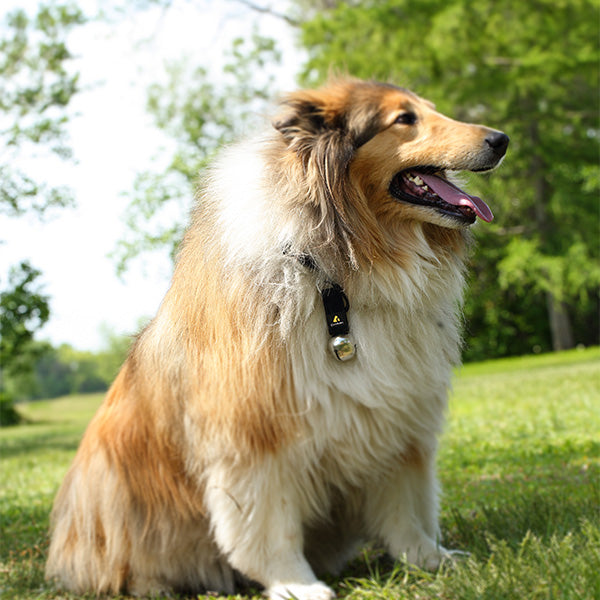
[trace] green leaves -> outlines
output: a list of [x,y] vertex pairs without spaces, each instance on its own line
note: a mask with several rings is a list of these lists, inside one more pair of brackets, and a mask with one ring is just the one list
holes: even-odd
[[69,62],[72,58],[65,41],[67,32],[74,26],[83,22],[83,14],[75,4],[49,4],[40,6],[36,15],[32,18],[23,10],[18,9],[8,14],[0,32],[0,137],[3,149],[0,153],[0,210],[12,216],[31,211],[42,213],[52,206],[64,206],[73,203],[72,195],[62,187],[49,188],[26,174],[25,169],[13,166],[21,159],[33,153],[33,148],[43,145],[62,158],[69,158],[72,154],[66,142],[65,126],[68,120],[64,110],[78,89],[78,74],[70,71]]
[[[64,110],[77,90],[78,74],[69,72],[68,63],[71,57],[64,38],[71,27],[83,22],[83,16],[76,4],[53,4],[39,5],[37,14],[31,18],[24,10],[18,9],[9,13],[0,28],[0,181],[0,212],[12,217],[32,211],[42,216],[50,207],[65,206],[74,203],[71,191],[63,186],[50,187],[30,174],[34,151],[43,146],[63,159],[72,155],[66,141],[65,126],[68,120]],[[7,288],[0,294],[0,364],[7,376],[22,376],[32,371],[34,362],[43,352],[45,346],[33,343],[33,335],[49,318],[49,299],[34,285],[41,274],[26,261],[10,271]],[[0,410],[2,422],[17,422],[19,416],[12,407],[12,396],[5,391],[5,378],[0,384]],[[27,167],[16,166],[24,160],[28,161]]]
[[49,319],[49,298],[42,293],[36,282],[41,273],[27,262],[22,262],[19,266],[11,269],[8,279],[8,287],[0,293],[0,364],[6,373],[15,374],[31,369],[33,360],[36,356],[36,351],[31,344],[34,332]]
[[571,298],[578,298],[581,302],[589,298],[589,291],[600,285],[600,267],[590,255],[587,247],[577,236],[562,255],[547,255],[540,250],[540,240],[533,238],[529,239],[515,238],[508,243],[505,256],[499,262],[499,278],[498,282],[503,289],[514,287],[521,292],[525,291],[522,284],[532,281],[536,292],[549,292],[559,301],[563,302]]

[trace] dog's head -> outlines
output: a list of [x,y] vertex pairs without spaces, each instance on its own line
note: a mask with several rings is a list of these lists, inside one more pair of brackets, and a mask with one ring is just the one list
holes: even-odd
[[320,190],[321,196],[317,201],[331,204],[345,231],[354,233],[365,242],[361,230],[367,227],[372,238],[376,229],[384,238],[390,227],[397,229],[397,220],[425,222],[451,229],[459,229],[473,224],[478,216],[485,221],[491,221],[493,217],[490,209],[482,200],[466,193],[449,180],[449,174],[458,171],[485,171],[495,168],[505,155],[509,139],[504,133],[482,126],[455,121],[437,112],[432,104],[409,91],[392,85],[344,79],[317,90],[303,90],[290,95],[283,101],[284,109],[274,124],[301,163],[312,190]]

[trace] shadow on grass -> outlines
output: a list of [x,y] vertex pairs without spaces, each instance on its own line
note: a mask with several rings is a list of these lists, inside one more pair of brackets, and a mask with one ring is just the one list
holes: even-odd
[[510,548],[516,549],[528,533],[532,533],[545,542],[555,536],[562,537],[568,534],[579,532],[585,519],[592,520],[597,518],[598,497],[586,500],[573,499],[566,494],[558,497],[555,493],[550,496],[534,491],[528,494],[521,494],[511,502],[498,507],[483,505],[466,513],[457,508],[451,508],[449,516],[444,519],[442,528],[445,532],[445,542],[448,546],[468,551],[479,558],[486,558],[491,554],[490,539],[504,540]]
[[568,443],[561,446],[547,445],[534,453],[530,448],[520,452],[515,446],[500,450],[485,451],[485,463],[498,466],[498,470],[488,469],[493,475],[480,475],[471,479],[456,473],[448,478],[448,497],[446,501],[442,528],[445,533],[446,545],[469,551],[480,558],[487,557],[490,552],[489,537],[505,541],[512,548],[516,548],[529,532],[543,540],[578,532],[584,520],[596,521],[600,504],[600,470],[597,462],[591,458],[600,455],[600,443],[585,441],[580,444]]
[[73,431],[66,433],[64,430],[60,432],[48,432],[11,439],[4,439],[0,444],[0,453],[3,459],[19,457],[29,454],[34,454],[38,453],[43,454],[54,451],[75,452],[78,446],[82,436],[80,428],[73,427]]

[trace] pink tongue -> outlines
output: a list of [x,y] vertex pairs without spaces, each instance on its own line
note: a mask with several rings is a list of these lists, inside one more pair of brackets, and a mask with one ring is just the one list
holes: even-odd
[[478,197],[469,195],[450,182],[434,175],[427,175],[418,173],[421,178],[432,190],[446,202],[455,206],[468,206],[481,218],[487,222],[491,222],[494,217],[489,207],[483,200]]

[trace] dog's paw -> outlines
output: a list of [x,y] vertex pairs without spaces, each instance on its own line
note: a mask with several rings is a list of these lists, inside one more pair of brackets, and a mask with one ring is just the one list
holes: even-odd
[[279,584],[271,587],[267,592],[268,600],[331,600],[336,597],[333,590],[321,582],[317,582],[312,584],[297,584],[293,583],[287,584]]

